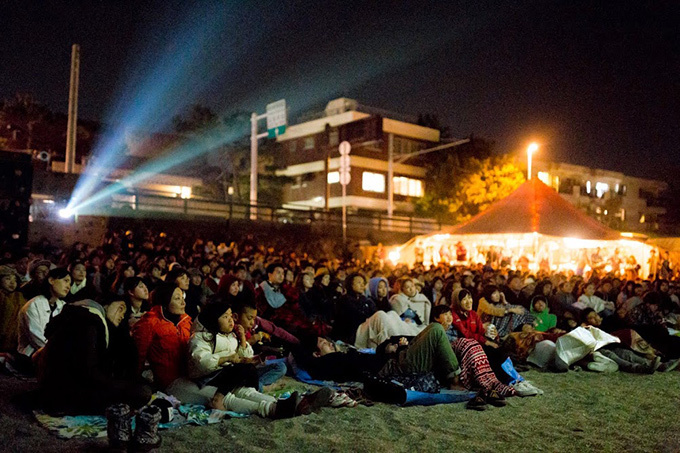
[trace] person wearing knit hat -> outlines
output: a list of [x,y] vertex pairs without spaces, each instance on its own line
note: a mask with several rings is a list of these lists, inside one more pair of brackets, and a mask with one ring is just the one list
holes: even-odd
[[54,266],[50,261],[41,259],[35,259],[29,265],[29,272],[30,280],[21,286],[20,290],[26,300],[30,300],[40,294],[42,285],[49,272]]
[[12,352],[16,351],[17,345],[17,324],[18,314],[21,308],[26,302],[22,292],[16,290],[20,277],[14,268],[3,264],[0,268],[0,351],[7,352]]

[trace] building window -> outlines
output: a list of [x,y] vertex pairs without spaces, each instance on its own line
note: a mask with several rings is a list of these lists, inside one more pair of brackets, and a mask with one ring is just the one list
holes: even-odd
[[289,150],[291,153],[295,153],[297,150],[297,140],[291,140],[289,146]]
[[550,182],[550,176],[548,172],[545,172],[539,171],[537,175],[538,179],[541,181],[545,184],[549,186],[551,185]]
[[304,150],[309,150],[314,149],[315,145],[315,140],[314,136],[309,136],[311,137],[306,137],[304,141]]
[[598,198],[603,198],[605,193],[609,191],[609,186],[607,183],[597,182],[595,185],[595,189],[597,197]]
[[362,177],[362,188],[364,191],[381,193],[385,193],[385,175],[377,173],[367,172],[363,172]]
[[421,180],[404,177],[393,177],[394,190],[394,194],[415,197],[420,197],[424,196],[423,183]]
[[339,171],[332,171],[327,174],[327,180],[328,184],[332,184],[339,183],[340,180]]

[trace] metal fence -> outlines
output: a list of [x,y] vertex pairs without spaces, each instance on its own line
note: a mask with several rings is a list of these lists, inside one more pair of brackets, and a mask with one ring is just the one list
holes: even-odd
[[[145,194],[114,196],[78,214],[87,215],[122,217],[157,217],[170,216],[211,217],[223,219],[250,219],[252,205],[239,203],[228,203],[212,200],[172,198]],[[442,224],[433,219],[410,216],[389,216],[379,213],[349,213],[347,217],[348,228],[377,230],[415,234],[424,234],[437,231],[448,225]],[[340,211],[326,211],[314,208],[302,209],[291,209],[261,205],[257,205],[256,220],[261,221],[291,224],[322,225],[337,226],[342,224],[342,216]]]

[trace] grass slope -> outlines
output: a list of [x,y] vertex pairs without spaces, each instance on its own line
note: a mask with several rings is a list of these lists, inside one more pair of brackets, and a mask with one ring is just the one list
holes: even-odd
[[[163,451],[189,452],[246,451],[336,452],[357,451],[375,452],[424,451],[490,452],[593,451],[680,451],[680,418],[676,415],[680,399],[680,374],[676,372],[648,376],[617,373],[607,375],[584,372],[570,372],[566,374],[548,374],[531,371],[523,374],[546,392],[544,396],[528,398],[511,398],[506,408],[490,408],[484,412],[466,411],[463,404],[404,408],[377,404],[373,407],[326,409],[310,416],[278,421],[265,420],[258,417],[228,420],[218,425],[191,427],[163,432]],[[46,433],[28,416],[9,403],[11,396],[26,387],[25,383],[0,376],[0,430],[5,436],[0,451],[99,451],[107,446],[105,440],[60,440]]]

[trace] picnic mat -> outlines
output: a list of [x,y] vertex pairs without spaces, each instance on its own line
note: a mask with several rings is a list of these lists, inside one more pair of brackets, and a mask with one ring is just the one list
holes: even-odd
[[[106,437],[107,420],[105,416],[82,415],[72,416],[52,416],[40,411],[33,411],[36,420],[51,433],[62,439]],[[173,418],[170,422],[159,424],[160,429],[172,429],[187,425],[204,425],[218,423],[224,419],[246,417],[245,415],[229,411],[222,411],[214,409],[207,409],[201,405],[179,404],[178,400],[171,396],[158,392],[151,399],[164,398],[173,403]],[[135,419],[133,418],[132,422],[134,427]]]

